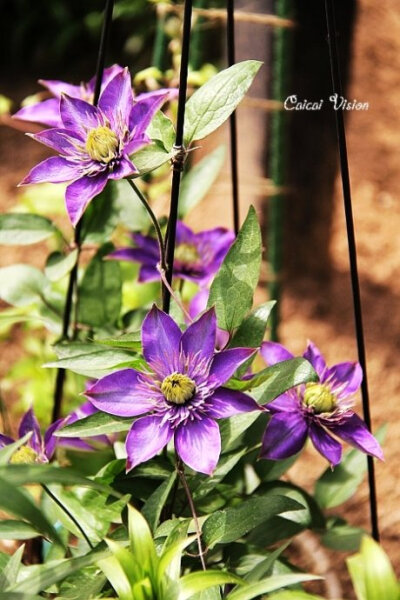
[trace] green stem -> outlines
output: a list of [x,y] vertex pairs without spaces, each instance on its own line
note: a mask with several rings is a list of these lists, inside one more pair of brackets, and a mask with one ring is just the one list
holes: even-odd
[[184,489],[189,505],[194,522],[197,539],[198,548],[199,552],[199,557],[201,562],[202,568],[205,572],[206,566],[204,556],[204,552],[202,547],[201,536],[201,530],[199,524],[197,515],[192,496],[185,475],[184,470],[184,466],[180,458],[177,457],[176,464],[176,469],[180,480]]
[[145,197],[141,191],[134,182],[132,179],[126,179],[142,203],[148,213],[151,220],[155,229],[158,241],[160,254],[160,259],[161,269],[165,272],[167,267],[166,264],[165,249],[164,240],[157,218]]

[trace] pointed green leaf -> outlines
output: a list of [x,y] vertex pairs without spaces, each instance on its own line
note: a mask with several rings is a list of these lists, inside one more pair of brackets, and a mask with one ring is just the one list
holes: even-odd
[[75,437],[89,437],[106,434],[129,431],[133,423],[133,419],[125,418],[111,415],[106,413],[99,412],[82,419],[55,432],[55,436],[64,438]]
[[45,275],[51,282],[55,282],[60,280],[72,270],[76,263],[78,255],[77,249],[75,249],[65,255],[60,252],[54,252],[49,255],[46,262],[45,271]]
[[79,288],[78,321],[92,327],[98,327],[112,325],[116,322],[119,316],[121,308],[121,292],[122,282],[119,262],[103,259],[114,250],[113,244],[107,243],[100,248],[89,264],[81,282]]
[[107,338],[97,339],[95,343],[99,344],[119,348],[125,348],[137,352],[141,352],[141,331],[126,333],[114,338]]
[[49,286],[49,282],[42,272],[38,269],[29,265],[19,264],[9,266],[0,268],[0,298],[9,304],[20,307],[39,302],[43,299],[45,293]]
[[258,281],[261,262],[261,232],[254,207],[250,207],[248,214],[235,242],[230,249],[212,283],[209,296],[208,307],[215,306],[219,328],[231,331],[240,325],[244,317],[252,305],[254,292]]
[[22,540],[31,539],[40,535],[38,531],[28,523],[24,521],[2,519],[0,522],[0,539],[15,540]]
[[379,544],[369,537],[365,536],[362,541],[360,553],[353,556],[347,559],[347,564],[350,574],[357,596],[358,600],[399,600],[400,596],[400,587],[389,559],[384,551]]
[[232,583],[241,585],[245,583],[243,580],[233,574],[220,571],[213,571],[205,571],[190,573],[184,576],[180,580],[180,591],[178,596],[178,600],[189,600],[194,594],[211,587],[227,584],[232,584]]
[[48,219],[38,215],[27,213],[11,213],[0,215],[0,244],[9,245],[27,245],[43,241],[58,231],[54,224]]
[[243,390],[250,389],[254,389],[253,395],[260,404],[266,404],[288,390],[304,383],[318,381],[318,376],[312,366],[306,359],[300,358],[293,358],[268,367],[255,375],[251,380],[245,381],[243,386],[237,379],[227,386]]
[[[23,490],[21,490],[11,483],[8,477],[6,479],[0,478],[0,508],[9,513],[25,520],[29,523],[42,534],[61,545],[63,545],[58,533],[43,513],[34,503],[31,497]],[[2,468],[8,471],[8,466]]]
[[120,600],[134,600],[131,588],[131,584],[119,561],[114,555],[105,559],[98,561],[98,565],[109,581],[116,592]]
[[157,141],[161,142],[167,152],[171,152],[172,148],[174,144],[176,135],[174,126],[172,122],[162,111],[158,111],[154,116],[147,130],[147,134],[153,141]]
[[18,575],[22,562],[22,558],[25,547],[25,545],[21,545],[10,558],[4,568],[0,573],[0,591],[4,591],[6,590],[17,581]]
[[128,505],[128,526],[130,545],[131,551],[146,572],[155,566],[158,561],[155,551],[154,543],[148,523],[141,513],[130,505]]
[[262,63],[254,60],[248,60],[236,64],[222,71],[213,77],[196,91],[186,103],[184,139],[187,146],[193,141],[204,138],[215,130],[226,121],[244,97],[250,86]]
[[139,171],[139,176],[142,176],[158,168],[172,159],[175,153],[173,150],[167,151],[164,147],[163,143],[159,141],[156,141],[144,147],[134,154],[131,158],[132,161]]
[[239,589],[232,592],[227,596],[227,600],[251,600],[265,594],[287,586],[309,581],[321,579],[321,577],[305,574],[297,574],[275,575],[264,580]]
[[203,526],[203,535],[205,542],[208,547],[212,547],[217,543],[230,543],[242,537],[253,529],[274,516],[287,511],[293,511],[304,509],[304,506],[293,500],[280,495],[268,494],[264,496],[256,496],[244,501],[237,507],[215,512],[207,519]]
[[179,217],[181,219],[201,201],[210,190],[221,170],[225,159],[225,146],[220,146],[209,154],[188,171],[182,178],[179,199]]
[[0,450],[0,466],[8,465],[7,464],[14,453],[19,448],[25,444],[32,436],[33,432],[28,432],[26,435],[12,443],[5,446]]
[[176,481],[176,471],[173,471],[167,480],[162,483],[148,498],[143,507],[141,512],[149,524],[153,532],[155,531],[158,525],[161,513],[161,512]]

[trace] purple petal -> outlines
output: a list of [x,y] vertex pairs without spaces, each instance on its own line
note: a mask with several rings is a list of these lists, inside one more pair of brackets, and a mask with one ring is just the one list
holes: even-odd
[[348,362],[335,365],[327,370],[322,381],[330,381],[332,384],[332,391],[337,391],[339,397],[345,397],[354,393],[358,390],[362,382],[363,374],[360,364],[356,362]]
[[155,304],[145,318],[142,327],[142,340],[143,354],[145,359],[154,371],[163,378],[178,370],[180,341],[182,334],[178,326],[171,317],[159,309]]
[[299,399],[295,391],[290,391],[280,395],[271,402],[264,405],[271,413],[278,412],[298,412],[299,408]]
[[[116,75],[124,70],[124,67],[117,64],[112,65],[112,66],[105,69],[104,70],[102,78],[102,84],[101,88],[104,89],[108,84]],[[95,89],[96,80],[96,76],[93,76],[87,85],[88,90],[89,90],[93,93]]]
[[152,458],[166,446],[172,437],[173,431],[170,427],[168,422],[163,424],[161,417],[153,416],[149,416],[138,419],[133,425],[126,438],[127,464],[127,471],[131,470],[135,466]]
[[108,173],[100,173],[99,175],[93,176],[84,176],[70,184],[67,188],[65,198],[67,211],[71,222],[73,226],[76,226],[83,214],[89,202],[103,190],[108,180]]
[[301,413],[281,413],[273,414],[267,426],[262,442],[262,449],[260,455],[261,458],[276,460],[287,458],[299,452],[305,444],[308,430],[307,424]]
[[218,425],[213,419],[207,418],[186,423],[179,426],[175,434],[175,446],[178,454],[185,464],[194,470],[206,474],[211,475],[217,465],[221,449],[221,439]]
[[[86,417],[98,412],[97,410],[89,400],[80,406],[67,416],[68,424],[71,424]],[[85,388],[88,389],[89,385]]]
[[365,424],[355,413],[349,418],[343,420],[343,422],[333,426],[329,426],[329,430],[333,432],[337,436],[356,448],[381,460],[384,460],[383,452],[381,446],[371,433],[370,433]]
[[99,127],[102,123],[100,114],[98,108],[82,100],[65,95],[62,95],[60,103],[60,112],[62,121],[65,128],[77,131],[80,135],[85,136],[88,129],[93,129]]
[[18,431],[18,437],[20,438],[24,437],[27,433],[32,432],[33,434],[31,438],[29,439],[28,444],[35,452],[40,453],[42,449],[42,438],[39,424],[33,412],[31,407],[24,415],[21,420]]
[[35,104],[21,108],[18,112],[13,115],[13,118],[30,122],[38,123],[53,127],[62,127],[62,122],[60,114],[60,99],[52,98]]
[[140,415],[147,412],[153,408],[154,404],[151,398],[151,393],[143,382],[142,375],[133,369],[124,369],[110,374],[100,379],[86,389],[85,394],[97,409],[110,414],[125,417],[130,417]]
[[157,91],[145,98],[137,99],[130,113],[129,122],[129,130],[134,131],[134,136],[136,137],[145,133],[154,115],[157,111],[168,98],[170,92],[161,91]]
[[121,248],[114,251],[107,255],[107,259],[123,260],[137,262],[136,249],[130,248]]
[[209,400],[211,406],[207,411],[208,415],[213,418],[226,418],[238,414],[255,410],[261,410],[259,405],[249,396],[239,391],[229,389],[221,387],[217,389]]
[[0,434],[0,448],[1,448],[7,445],[14,443],[15,440],[12,438],[3,434]]
[[77,144],[82,146],[83,142],[74,131],[56,128],[53,128],[42,131],[37,134],[31,134],[30,137],[43,144],[62,154],[72,155],[76,155],[77,151],[76,146]]
[[71,97],[76,98],[81,98],[82,94],[82,86],[74,85],[63,81],[57,80],[46,80],[40,79],[39,83],[58,99],[60,99],[62,94],[66,94]]
[[34,167],[25,178],[21,181],[20,186],[29,184],[46,182],[55,183],[61,183],[69,181],[76,178],[79,174],[77,165],[70,162],[65,158],[56,156],[58,157],[51,157],[43,161]]
[[215,387],[218,387],[230,379],[239,366],[249,358],[256,352],[256,349],[248,348],[234,348],[218,352],[220,353],[215,354],[210,370],[209,382]]
[[55,437],[53,433],[65,424],[65,419],[59,419],[50,425],[47,429],[44,435],[44,448],[46,458],[49,460],[51,459],[54,453],[56,446],[60,439]]
[[135,166],[130,160],[130,159],[125,156],[122,156],[117,163],[112,171],[107,175],[111,179],[118,180],[138,172],[138,170]]
[[100,97],[98,105],[100,109],[109,119],[113,129],[124,127],[129,125],[129,118],[133,105],[133,96],[131,78],[128,69],[124,69],[112,78],[106,86]]
[[139,136],[135,137],[129,142],[124,146],[124,152],[129,155],[130,155],[136,152],[144,146],[150,143],[151,143],[151,139],[146,135],[141,135]]
[[156,281],[160,280],[160,274],[156,267],[153,267],[144,265],[140,268],[139,272],[138,281],[141,283],[147,282]]
[[329,461],[332,467],[336,466],[341,461],[342,449],[341,444],[330,436],[325,429],[315,423],[311,423],[309,430],[310,437],[317,451]]
[[216,332],[216,317],[214,308],[211,308],[189,326],[182,336],[181,341],[181,347],[186,356],[197,356],[208,360],[212,358],[215,350]]
[[153,238],[149,236],[145,236],[137,233],[132,234],[132,239],[136,246],[141,249],[149,255],[153,257],[155,261],[159,261],[160,258],[159,253],[159,249],[157,241]]
[[290,352],[282,345],[277,342],[263,342],[260,349],[260,353],[267,365],[274,365],[280,362],[294,358],[294,355]]
[[178,220],[177,224],[176,233],[176,244],[179,245],[185,243],[196,245],[197,237],[195,233],[182,221]]
[[326,368],[326,364],[325,360],[320,351],[317,347],[313,342],[309,341],[306,351],[303,353],[303,357],[309,361],[317,373],[321,380],[323,378]]

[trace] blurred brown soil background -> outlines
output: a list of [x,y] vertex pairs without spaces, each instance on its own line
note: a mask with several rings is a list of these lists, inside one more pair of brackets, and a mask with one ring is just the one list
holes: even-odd
[[[369,0],[359,0],[356,18],[348,98],[370,103],[368,111],[350,111],[346,114],[349,158],[365,330],[373,428],[388,422],[387,437],[384,446],[386,463],[376,465],[378,499],[382,542],[400,577],[400,463],[398,458],[400,427],[400,383],[398,359],[400,347],[400,154],[400,10],[396,0],[379,3]],[[337,177],[333,199],[330,230],[326,236],[330,263],[317,270],[300,269],[295,277],[285,278],[282,305],[281,339],[294,353],[301,354],[308,339],[312,339],[325,354],[328,364],[357,359],[345,227],[340,182]],[[0,195],[1,211],[8,211],[15,203],[18,192],[15,187],[29,169],[48,154],[38,144],[23,137],[22,132],[0,127]],[[229,190],[229,174],[227,168],[206,201],[191,213],[189,221],[196,228],[230,223]],[[316,478],[327,465],[312,448],[308,448],[289,475],[293,481],[311,490]],[[354,498],[333,512],[344,516],[353,524],[369,529],[368,489],[364,484]],[[250,171],[246,142],[250,133],[239,128],[240,138],[242,216],[255,193],[250,175],[258,170]],[[43,268],[46,253],[39,245],[25,248],[1,248],[0,266],[26,261]],[[3,346],[0,356],[0,376],[4,376],[11,364],[23,354],[19,328],[14,326],[12,337]],[[13,81],[1,80],[1,93],[19,99],[36,89],[33,81]],[[314,547],[307,538],[299,547],[300,561],[314,571],[319,559]],[[287,242],[287,252],[302,257],[302,247],[290,238]],[[328,555],[328,566],[343,564],[343,555]],[[261,217],[268,200],[259,195],[255,200]],[[250,109],[244,106],[238,110],[239,126],[244,122]],[[346,597],[350,597],[345,572],[341,569]],[[316,257],[324,255],[324,248],[316,246],[313,250]],[[316,225],[324,230],[324,223]],[[255,130],[250,136],[258,137]]]

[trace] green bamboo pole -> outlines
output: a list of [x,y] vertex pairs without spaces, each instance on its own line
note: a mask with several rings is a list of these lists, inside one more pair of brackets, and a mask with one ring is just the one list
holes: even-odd
[[[270,336],[273,341],[277,341],[280,318],[280,306],[283,250],[284,195],[281,191],[270,197],[268,216],[268,223],[267,242],[270,280],[268,285],[270,298],[277,300],[277,305],[271,316],[270,327]],[[289,81],[291,58],[291,29],[278,27],[273,30],[272,94],[272,99],[282,102],[287,97],[289,89],[288,85]],[[271,180],[281,190],[285,184],[286,177],[287,147],[287,113],[283,110],[277,110],[271,114],[269,153],[269,171]],[[276,0],[276,15],[282,18],[291,19],[293,10],[293,0]]]

